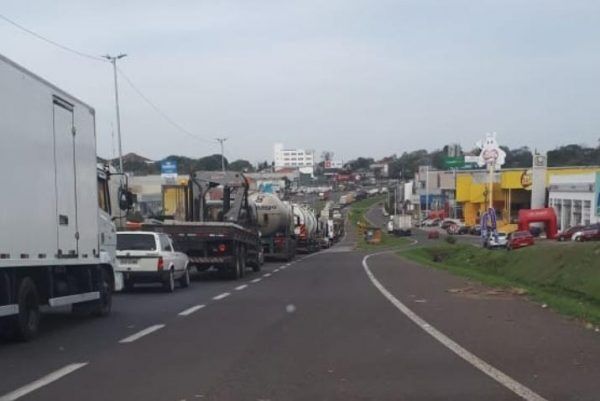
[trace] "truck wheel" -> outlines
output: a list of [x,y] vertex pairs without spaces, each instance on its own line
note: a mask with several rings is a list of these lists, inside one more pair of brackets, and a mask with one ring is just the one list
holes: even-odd
[[167,278],[163,283],[163,288],[166,292],[170,293],[174,292],[175,288],[175,281],[174,274],[173,270],[169,270],[169,273]]
[[19,307],[19,314],[6,318],[3,323],[3,335],[8,338],[23,341],[28,341],[32,339],[38,334],[40,318],[39,303],[39,296],[34,281],[27,277],[22,280],[19,286],[17,296],[17,300]]
[[247,269],[246,262],[246,251],[245,247],[241,247],[240,250],[240,276],[242,279],[245,275],[246,267]]
[[229,276],[231,280],[236,280],[240,278],[241,266],[241,261],[240,263],[241,256],[238,248],[236,253],[235,255],[235,259],[231,266],[230,267],[230,274]]
[[187,266],[186,265],[184,274],[180,279],[180,284],[182,288],[187,288],[189,287],[191,282],[190,278],[189,267]]
[[100,298],[92,303],[92,309],[91,311],[92,315],[100,317],[106,316],[110,314],[112,307],[112,287],[110,282],[108,276],[107,272],[103,269],[101,269],[100,274],[100,284],[98,290],[100,294]]

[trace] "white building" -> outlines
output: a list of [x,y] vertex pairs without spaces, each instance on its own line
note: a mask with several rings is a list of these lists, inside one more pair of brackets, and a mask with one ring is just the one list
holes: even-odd
[[581,174],[557,175],[550,176],[549,199],[549,206],[554,208],[557,214],[559,230],[563,230],[570,227],[578,225],[586,225],[600,222],[598,199],[600,190],[597,186],[597,172]]
[[301,173],[306,174],[313,174],[314,170],[315,162],[314,150],[292,149],[285,149],[282,143],[278,143],[274,145],[274,157],[275,169],[288,168],[298,168]]

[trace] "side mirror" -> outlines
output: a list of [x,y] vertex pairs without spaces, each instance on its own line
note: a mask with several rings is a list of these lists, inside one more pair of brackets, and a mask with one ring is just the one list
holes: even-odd
[[118,196],[119,200],[119,208],[124,211],[130,210],[133,206],[134,200],[134,196],[125,186],[119,188]]

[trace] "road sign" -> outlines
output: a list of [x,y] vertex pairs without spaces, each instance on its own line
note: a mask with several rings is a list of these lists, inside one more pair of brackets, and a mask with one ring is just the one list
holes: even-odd
[[444,164],[446,168],[461,168],[465,165],[465,160],[463,156],[458,156],[460,157],[445,157],[444,160]]

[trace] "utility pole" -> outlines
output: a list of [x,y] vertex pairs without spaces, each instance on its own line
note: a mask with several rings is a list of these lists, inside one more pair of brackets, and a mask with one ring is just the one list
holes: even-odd
[[119,157],[119,171],[122,175],[124,173],[123,166],[122,145],[121,134],[120,115],[119,104],[118,87],[117,72],[117,66],[116,62],[120,59],[126,57],[126,54],[120,54],[116,56],[112,56],[108,54],[102,57],[106,58],[113,66],[114,83],[115,97],[116,117],[117,127],[118,145]]
[[224,151],[224,142],[229,138],[222,137],[224,138],[214,138],[220,143],[221,151],[221,157],[222,171],[225,172],[225,168]]

